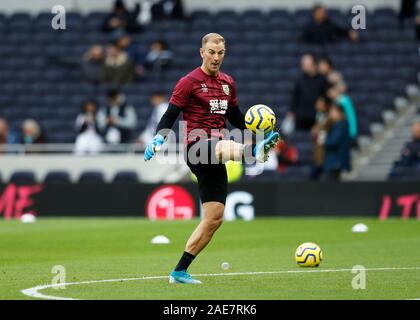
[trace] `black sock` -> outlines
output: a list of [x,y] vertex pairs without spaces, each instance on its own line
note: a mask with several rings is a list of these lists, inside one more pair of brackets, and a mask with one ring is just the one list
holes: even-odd
[[192,262],[194,260],[195,256],[189,253],[184,251],[183,255],[182,256],[175,269],[175,271],[180,271],[184,270],[186,271]]

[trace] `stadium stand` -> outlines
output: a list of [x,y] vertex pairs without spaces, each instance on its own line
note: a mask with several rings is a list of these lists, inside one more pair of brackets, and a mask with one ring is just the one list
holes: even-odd
[[137,172],[131,171],[121,171],[116,173],[113,179],[113,183],[137,183],[139,182],[139,178]]
[[27,170],[29,171],[17,171],[12,174],[9,180],[12,183],[20,185],[21,184],[32,184],[36,183],[36,179],[35,174],[34,172]]
[[47,173],[44,179],[44,183],[50,183],[48,184],[55,183],[70,183],[71,181],[70,176],[68,172],[64,170],[65,171],[51,171]]
[[99,171],[86,171],[82,173],[79,178],[79,183],[104,183],[105,181],[103,172]]
[[[244,109],[256,103],[271,105],[280,118],[288,111],[293,81],[299,73],[299,60],[301,55],[307,52],[328,55],[345,78],[358,115],[360,135],[370,135],[371,123],[382,121],[382,111],[393,109],[394,98],[403,94],[407,84],[416,82],[416,74],[419,68],[418,45],[413,27],[409,24],[399,26],[397,12],[386,7],[369,13],[369,28],[360,32],[360,40],[357,44],[345,41],[321,47],[302,43],[300,37],[301,28],[310,18],[311,13],[309,9],[298,10],[294,12],[278,9],[266,13],[256,10],[246,10],[241,13],[231,10],[224,10],[214,13],[206,11],[193,11],[188,20],[174,20],[152,23],[144,32],[133,34],[133,40],[147,49],[152,42],[161,39],[166,41],[174,54],[172,68],[161,74],[147,73],[140,81],[123,86],[129,102],[135,106],[138,116],[138,127],[133,137],[143,130],[152,110],[148,104],[148,96],[155,91],[164,89],[169,93],[178,78],[200,64],[197,48],[204,33],[212,31],[223,33],[227,42],[228,53],[223,70],[235,76],[240,106]],[[6,118],[13,128],[19,128],[23,120],[30,117],[39,122],[46,135],[49,143],[73,143],[75,139],[74,123],[82,100],[95,97],[102,104],[105,100],[106,85],[89,83],[83,80],[80,68],[59,63],[56,58],[65,56],[69,61],[80,61],[84,52],[95,43],[107,44],[113,40],[112,35],[100,32],[105,16],[105,12],[92,12],[86,15],[76,12],[67,12],[67,30],[53,31],[50,26],[52,14],[46,11],[34,16],[24,12],[17,12],[10,15],[0,15],[0,115]],[[311,142],[304,133],[298,132],[290,138],[299,151],[299,167],[281,176],[288,179],[307,178],[307,167],[312,163]],[[351,13],[332,9],[329,13],[332,19],[340,23],[351,19]],[[101,180],[99,173],[84,176],[79,181]],[[121,175],[118,179],[126,180],[128,176]]]

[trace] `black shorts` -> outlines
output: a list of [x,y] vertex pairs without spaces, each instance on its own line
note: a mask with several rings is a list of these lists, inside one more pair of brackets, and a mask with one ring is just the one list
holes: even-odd
[[216,163],[215,154],[215,149],[216,143],[220,140],[214,139],[208,140],[199,140],[187,146],[187,153],[194,144],[197,147],[198,142],[200,145],[198,149],[206,148],[208,156],[208,162],[204,163],[191,163],[187,156],[185,156],[186,163],[192,172],[197,177],[200,197],[202,203],[213,201],[225,204],[227,195],[227,173],[225,164],[221,163]]

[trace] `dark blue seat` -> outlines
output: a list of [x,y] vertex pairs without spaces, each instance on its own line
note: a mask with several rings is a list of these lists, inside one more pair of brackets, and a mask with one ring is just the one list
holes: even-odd
[[241,17],[244,20],[250,18],[257,19],[261,21],[264,20],[265,16],[264,15],[260,10],[254,9],[249,9],[242,12]]
[[136,171],[121,171],[116,173],[113,179],[113,183],[139,183],[139,179],[138,175]]
[[242,21],[241,22],[240,27],[244,32],[255,31],[265,31],[267,26],[266,22],[262,19],[261,19],[254,17],[244,17]]
[[86,172],[82,172],[79,178],[79,183],[105,183],[104,175],[103,172],[99,171],[84,171]]
[[44,179],[44,183],[50,183],[48,184],[55,183],[71,183],[69,172],[65,171],[49,171],[46,175]]
[[25,170],[21,170],[23,171],[17,171],[13,172],[9,180],[10,183],[19,184],[17,185],[31,184],[35,184],[36,182],[36,180],[35,175],[33,171]]
[[191,13],[191,18],[194,20],[211,21],[213,18],[211,13],[207,10],[196,10]]
[[8,19],[9,19],[9,22],[16,21],[32,21],[32,17],[30,13],[28,12],[15,12],[10,15]]
[[227,9],[223,9],[219,11],[215,14],[216,19],[223,19],[236,20],[239,18],[239,14],[234,10]]

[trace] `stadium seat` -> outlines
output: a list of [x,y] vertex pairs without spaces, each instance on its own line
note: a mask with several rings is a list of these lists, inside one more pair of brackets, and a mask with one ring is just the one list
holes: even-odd
[[17,171],[13,172],[9,180],[10,183],[18,184],[19,185],[28,184],[32,184],[36,183],[36,180],[35,175],[33,171],[25,170],[23,171]]
[[51,171],[47,173],[44,179],[44,183],[69,183],[71,182],[69,173],[66,171]]
[[105,183],[104,175],[103,172],[99,171],[84,171],[86,172],[82,172],[79,178],[79,183]]
[[137,172],[133,171],[121,171],[116,173],[113,179],[113,183],[139,183],[139,178]]

